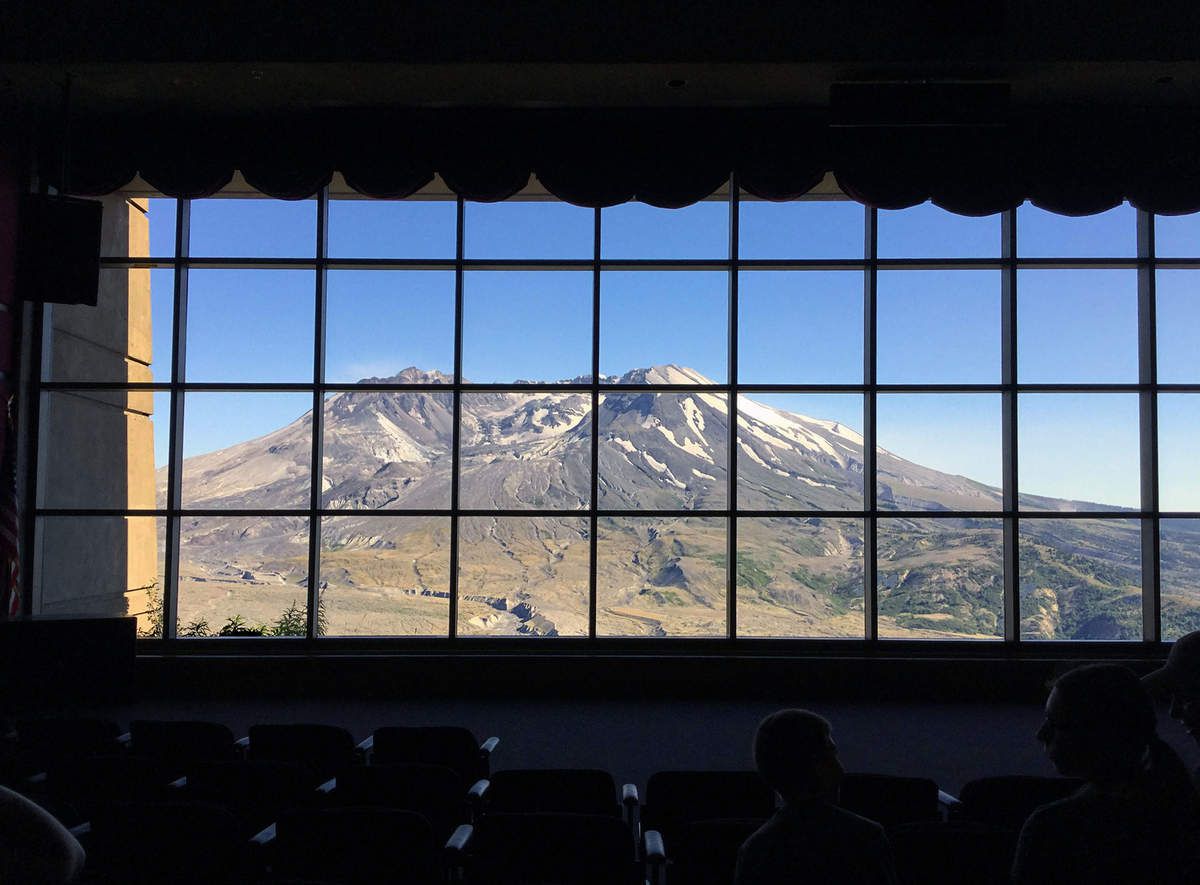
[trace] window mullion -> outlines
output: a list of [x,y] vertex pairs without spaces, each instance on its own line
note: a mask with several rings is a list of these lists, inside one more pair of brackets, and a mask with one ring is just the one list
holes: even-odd
[[449,542],[449,615],[448,636],[452,641],[457,635],[458,605],[459,541],[459,476],[461,468],[460,448],[462,397],[464,274],[465,203],[460,195],[456,201],[454,344],[453,399],[453,425],[451,431],[451,518]]
[[877,210],[866,206],[864,230],[866,264],[864,276],[864,379],[866,387],[863,404],[863,482],[864,510],[868,513],[864,525],[863,563],[864,597],[864,635],[869,642],[878,639],[877,527],[876,444],[877,340],[877,313],[878,257]]
[[306,634],[310,640],[320,634],[321,518],[319,514],[322,492],[324,395],[322,387],[325,375],[325,333],[327,298],[327,271],[325,263],[328,249],[328,185],[318,192],[314,321],[314,347],[311,433],[312,437],[309,514],[308,589]]
[[1004,641],[1012,643],[1020,642],[1020,637],[1018,486],[1018,395],[1016,391],[1018,342],[1017,335],[1017,250],[1016,211],[1010,208],[1001,215],[1001,252],[1004,263],[1001,273],[1001,338],[1002,472],[1003,539],[1002,543],[1003,621]]
[[590,462],[589,555],[588,604],[588,637],[594,640],[597,635],[597,616],[598,594],[597,580],[598,558],[598,457],[600,406],[599,398],[601,295],[601,271],[600,266],[602,210],[595,207],[593,225],[591,376],[590,402],[592,416]]
[[189,273],[191,200],[181,199],[177,202],[174,283],[173,345],[171,371],[170,422],[168,432],[167,520],[164,559],[163,637],[168,640],[176,638],[179,582],[181,484],[182,480],[185,401],[182,385],[186,382],[186,357]]
[[1140,463],[1141,485],[1140,505],[1143,512],[1151,514],[1141,520],[1141,548],[1143,641],[1156,642],[1161,640],[1161,602],[1159,489],[1158,472],[1156,314],[1154,218],[1149,212],[1137,210],[1138,252],[1138,330],[1139,382],[1143,387],[1139,394]]

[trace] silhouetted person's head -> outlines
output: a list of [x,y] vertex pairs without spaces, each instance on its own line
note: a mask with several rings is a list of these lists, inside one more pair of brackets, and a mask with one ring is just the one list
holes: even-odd
[[1056,680],[1045,706],[1045,719],[1037,734],[1051,760],[1062,775],[1098,782],[1128,779],[1146,766],[1149,747],[1156,737],[1156,720],[1152,701],[1135,673],[1121,665],[1104,664],[1078,667]]
[[1164,666],[1143,678],[1143,683],[1151,692],[1170,697],[1170,717],[1180,722],[1191,737],[1200,745],[1200,631],[1195,631],[1180,638],[1174,643]]
[[802,709],[785,709],[767,716],[760,724],[756,734],[754,749],[755,764],[763,779],[789,803],[816,798],[828,801],[836,801],[840,783],[844,772],[839,761],[829,722],[817,714]]

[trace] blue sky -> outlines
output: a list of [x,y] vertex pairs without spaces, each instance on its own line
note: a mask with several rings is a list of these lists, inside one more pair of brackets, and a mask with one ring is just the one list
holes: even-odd
[[[587,374],[591,369],[592,272],[557,268],[537,271],[473,270],[464,276],[463,375],[472,381],[557,380]],[[204,270],[192,270],[189,281],[188,381],[308,382],[312,379],[315,278],[313,270]],[[739,380],[744,383],[861,383],[863,368],[862,274],[858,271],[749,269],[739,275]],[[1000,381],[1000,271],[974,270],[882,270],[878,279],[878,380],[883,383],[994,383]],[[1019,272],[1018,365],[1022,382],[1131,382],[1137,380],[1137,290],[1134,270],[1026,270]],[[337,270],[328,274],[326,379],[338,383],[391,374],[410,365],[447,372],[453,369],[454,273],[440,270]],[[666,361],[691,366],[720,384],[728,379],[728,278],[725,270],[614,270],[601,274],[600,369],[607,375]],[[1130,395],[1023,395],[1020,405],[1021,491],[1137,506],[1137,408]],[[998,395],[893,394],[879,397],[879,444],[911,460],[994,484],[1000,481]],[[329,255],[346,258],[453,258],[457,214],[453,201],[397,202],[350,200],[330,204]],[[312,258],[316,250],[316,201],[209,200],[192,203],[192,256]],[[468,258],[590,259],[593,249],[593,210],[555,203],[466,204],[464,251]],[[776,203],[743,201],[738,252],[742,258],[841,259],[863,256],[864,209],[852,201]],[[601,211],[601,255],[611,259],[725,259],[729,253],[729,206],[717,200],[674,211],[630,203]],[[929,204],[878,216],[880,257],[998,257],[1001,251],[1000,219],[956,217]],[[188,403],[185,455],[212,450],[276,429],[308,409],[307,394],[193,394]],[[1064,218],[1027,205],[1018,210],[1018,253],[1027,256],[1132,256],[1136,249],[1136,214],[1128,205],[1087,218]],[[1158,277],[1160,380],[1200,381],[1200,270],[1162,270]],[[1164,475],[1173,479],[1163,505],[1200,507],[1200,481],[1182,453],[1200,429],[1200,408],[1179,397],[1163,410]],[[772,404],[862,427],[861,395],[763,395]],[[157,269],[152,274],[155,380],[169,380],[172,273]],[[1161,255],[1200,255],[1200,221],[1189,218],[1157,220],[1157,248]],[[172,254],[174,201],[152,200],[151,253]],[[157,462],[166,461],[166,421],[157,421]]]

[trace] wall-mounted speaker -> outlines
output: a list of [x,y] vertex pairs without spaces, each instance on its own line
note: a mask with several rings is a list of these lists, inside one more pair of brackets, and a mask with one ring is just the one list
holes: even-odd
[[71,304],[96,305],[98,295],[102,218],[102,205],[99,201],[28,193],[22,198],[18,224],[17,267],[17,296],[27,301]]

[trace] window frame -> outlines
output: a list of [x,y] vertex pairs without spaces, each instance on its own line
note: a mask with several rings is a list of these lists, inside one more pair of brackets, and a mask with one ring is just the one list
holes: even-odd
[[[1021,638],[1018,542],[1021,519],[1138,519],[1141,527],[1142,644],[1161,642],[1160,522],[1164,518],[1200,519],[1200,512],[1161,512],[1158,499],[1157,405],[1159,393],[1200,393],[1200,383],[1157,383],[1155,282],[1158,269],[1200,269],[1200,258],[1156,258],[1153,214],[1137,209],[1137,254],[1126,258],[1019,257],[1017,250],[1017,209],[1001,212],[1001,249],[995,258],[881,258],[878,253],[879,210],[864,206],[864,257],[833,259],[740,259],[739,250],[740,191],[735,178],[720,192],[729,204],[729,251],[723,259],[621,259],[601,257],[603,209],[593,209],[593,255],[586,259],[468,259],[464,255],[466,202],[455,196],[455,257],[440,259],[334,259],[328,256],[329,186],[316,194],[316,250],[313,259],[189,257],[190,199],[176,199],[175,252],[172,256],[103,256],[102,267],[171,269],[174,279],[170,381],[140,383],[57,381],[32,373],[32,400],[52,391],[145,391],[170,395],[167,500],[163,509],[26,508],[27,550],[35,550],[39,519],[56,516],[141,516],[167,519],[162,638],[142,642],[143,650],[229,651],[228,639],[186,639],[176,635],[180,522],[186,516],[297,516],[309,518],[308,575],[320,575],[322,518],[362,512],[379,517],[434,516],[450,518],[449,621],[446,636],[317,636],[319,580],[308,580],[307,637],[240,639],[242,647],[266,653],[301,644],[308,650],[482,650],[518,654],[563,650],[670,653],[701,649],[727,654],[770,652],[801,654],[817,649],[851,654],[902,653],[964,655],[1062,648],[1129,650],[1137,641],[1031,640]],[[598,519],[632,512],[598,508],[598,434],[593,421],[591,453],[591,501],[587,510],[469,510],[459,507],[459,458],[463,392],[589,393],[594,416],[604,394],[628,391],[666,393],[708,392],[726,396],[730,426],[727,507],[707,510],[633,511],[640,516],[714,516],[726,519],[726,636],[719,638],[609,638],[596,635]],[[326,394],[344,391],[447,391],[447,385],[327,383],[324,378],[327,271],[343,269],[452,270],[455,280],[452,470],[449,510],[328,510],[320,507],[324,404]],[[458,636],[458,523],[460,516],[587,516],[590,546],[588,636],[528,642],[508,637]],[[1004,636],[1000,643],[963,639],[881,639],[878,631],[877,520],[901,518],[998,518],[1003,524]],[[864,626],[861,639],[739,637],[737,630],[737,517],[815,517],[863,519]],[[183,419],[187,392],[301,392],[312,396],[312,449],[309,506],[286,510],[207,510],[181,506]],[[862,511],[744,510],[736,508],[738,395],[764,393],[851,393],[863,396],[864,496]],[[876,477],[876,401],[880,393],[993,393],[1001,395],[1003,507],[999,510],[933,512],[879,509]],[[574,269],[592,274],[592,380],[587,384],[462,383],[464,279],[468,271]],[[728,277],[728,370],[726,382],[712,386],[608,384],[600,381],[601,280],[605,270],[722,270]],[[297,383],[187,382],[186,373],[188,270],[212,267],[312,269],[315,277],[313,381]],[[1018,508],[1018,400],[1023,393],[1137,393],[1139,400],[1139,509],[1031,513]],[[863,376],[861,384],[740,384],[737,377],[739,273],[757,270],[843,270],[863,273]],[[985,384],[882,384],[877,382],[879,272],[911,270],[987,269],[1000,271],[1001,380]],[[1022,383],[1017,374],[1018,271],[1032,269],[1133,269],[1137,272],[1138,380],[1130,383]],[[37,502],[37,407],[29,433],[29,501]],[[31,341],[34,366],[40,366],[45,311],[35,310]],[[25,599],[31,599],[38,562],[25,557]]]

